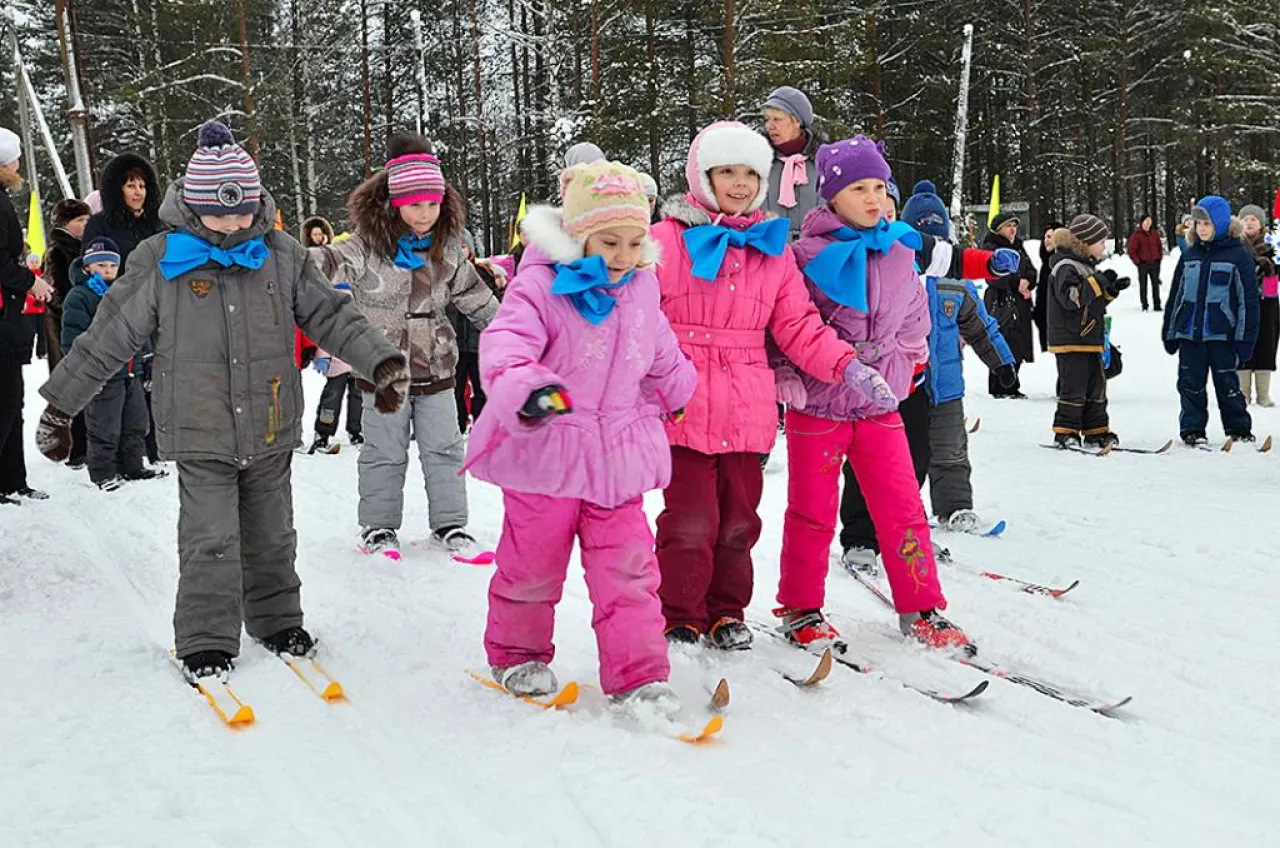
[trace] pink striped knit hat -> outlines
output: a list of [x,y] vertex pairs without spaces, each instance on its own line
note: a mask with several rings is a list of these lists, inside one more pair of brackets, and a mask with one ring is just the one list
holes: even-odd
[[215,216],[249,214],[256,213],[259,206],[262,190],[258,168],[247,152],[236,143],[230,130],[220,122],[212,120],[202,125],[199,132],[198,148],[189,161],[183,182],[182,200],[198,215]]
[[437,157],[427,153],[409,153],[389,160],[386,165],[388,189],[392,207],[397,208],[421,202],[442,202],[445,194],[445,180]]
[[568,234],[581,241],[600,231],[617,226],[633,226],[648,230],[650,223],[650,207],[638,174],[634,169],[617,162],[601,160],[592,163],[576,165],[563,171],[560,176],[560,193],[563,205],[563,228]]

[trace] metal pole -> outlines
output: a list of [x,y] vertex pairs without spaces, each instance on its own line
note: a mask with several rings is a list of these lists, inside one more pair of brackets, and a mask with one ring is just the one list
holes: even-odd
[[962,196],[965,161],[972,44],[974,28],[972,24],[965,24],[964,29],[964,43],[962,51],[962,70],[957,105],[956,129],[951,207],[950,211],[953,237],[959,242],[962,224]]
[[65,198],[72,198],[76,196],[57,152],[53,137],[40,108],[35,92],[26,69],[17,51],[16,36],[13,36],[15,64],[19,73],[21,88],[25,93],[31,112],[34,117],[51,160],[59,186]]
[[419,135],[423,135],[426,104],[426,59],[421,15],[418,9],[414,9],[409,12],[414,29],[415,46],[418,58],[417,65],[417,90],[418,104],[416,130]]
[[58,3],[58,25],[62,34],[65,47],[65,74],[69,102],[68,119],[71,128],[79,192],[81,197],[86,196],[93,190],[93,182],[88,140],[88,112],[84,105],[79,84],[74,42],[70,29],[67,3]]

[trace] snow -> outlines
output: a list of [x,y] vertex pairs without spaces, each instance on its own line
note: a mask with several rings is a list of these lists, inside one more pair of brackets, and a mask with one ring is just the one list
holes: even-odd
[[[253,728],[229,731],[177,676],[168,658],[176,567],[176,478],[99,494],[84,477],[29,454],[30,481],[53,499],[0,509],[0,679],[6,684],[0,715],[0,845],[505,845],[553,839],[562,846],[867,844],[1174,846],[1266,843],[1272,839],[1280,747],[1271,714],[1279,697],[1269,629],[1280,607],[1272,554],[1280,458],[1239,447],[1230,455],[1178,449],[1168,455],[1094,457],[1048,452],[1055,372],[1051,356],[1023,370],[1027,401],[995,401],[985,396],[985,374],[970,356],[968,412],[983,424],[971,441],[978,512],[1011,524],[1001,540],[944,536],[960,563],[942,568],[950,615],[978,640],[986,657],[1134,702],[1113,720],[996,680],[972,706],[946,707],[888,682],[837,669],[817,691],[800,692],[771,670],[770,662],[804,676],[812,666],[802,654],[778,649],[712,660],[676,656],[676,689],[688,698],[727,674],[734,697],[724,733],[710,746],[688,747],[599,713],[600,692],[583,688],[592,715],[549,714],[497,695],[463,674],[482,667],[488,567],[458,566],[427,546],[408,546],[401,563],[355,554],[356,450],[295,460],[295,501],[307,622],[321,641],[323,662],[350,694],[350,703],[325,704],[260,647],[246,642],[232,685],[258,716]],[[1116,304],[1113,336],[1125,353],[1125,372],[1111,387],[1111,419],[1127,445],[1157,445],[1177,434],[1176,363],[1158,343],[1159,314],[1140,314],[1136,288]],[[558,615],[556,671],[562,681],[597,682],[590,611],[581,574],[572,571]],[[781,449],[767,472],[753,616],[767,621],[776,583],[786,477]],[[892,616],[845,574],[829,577],[828,606],[849,635],[893,630]],[[473,528],[487,545],[495,544],[502,520],[499,492],[472,481]],[[974,575],[981,568],[1050,584],[1083,583],[1062,600],[1028,596]],[[405,538],[426,539],[425,500],[412,463]],[[44,363],[28,367],[27,430],[34,430]],[[1259,436],[1280,430],[1280,410],[1252,409]],[[321,378],[307,373],[308,396],[317,397]],[[970,684],[981,675],[955,669]]]

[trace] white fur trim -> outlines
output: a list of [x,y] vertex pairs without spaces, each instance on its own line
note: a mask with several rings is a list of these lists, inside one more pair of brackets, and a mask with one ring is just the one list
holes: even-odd
[[529,209],[520,227],[522,240],[528,245],[535,246],[546,254],[556,263],[569,264],[583,257],[583,244],[564,231],[562,227],[563,213],[559,208],[539,204]]
[[754,170],[760,177],[760,186],[756,197],[747,211],[755,211],[764,203],[768,190],[769,177],[774,158],[773,150],[768,141],[760,134],[743,125],[730,125],[709,130],[702,139],[696,152],[697,170],[706,197],[715,198],[707,172],[717,167],[742,164]]

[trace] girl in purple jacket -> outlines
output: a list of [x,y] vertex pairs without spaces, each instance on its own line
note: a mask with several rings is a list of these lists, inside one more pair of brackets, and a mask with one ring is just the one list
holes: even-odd
[[672,460],[661,416],[690,402],[697,377],[659,307],[659,284],[653,270],[657,250],[649,236],[649,205],[635,171],[616,162],[601,161],[569,168],[561,176],[562,210],[536,206],[524,219],[521,235],[527,250],[496,317],[482,336],[479,370],[489,398],[468,445],[471,473],[504,489],[505,518],[490,589],[485,646],[495,681],[512,693],[524,696],[548,694],[559,687],[552,671],[554,610],[561,593],[576,537],[593,606],[603,690],[617,701],[673,718],[680,705],[667,683],[669,672],[654,541],[642,505],[642,494],[668,485]]
[[[973,648],[965,634],[937,613],[945,604],[937,576],[929,530],[900,413],[887,411],[842,386],[819,381],[791,366],[777,353],[779,397],[789,404],[786,421],[789,474],[778,599],[784,632],[804,646],[839,636],[821,614],[830,549],[835,530],[841,467],[847,455],[864,494],[873,519],[903,633],[935,647]],[[801,239],[792,247],[812,298],[826,322],[857,349],[859,360],[877,370],[899,401],[908,396],[917,367],[927,362],[930,324],[927,296],[915,267],[921,236],[908,225],[882,220],[890,169],[878,144],[862,136],[823,146],[818,152],[819,193],[824,203],[805,217]]]

